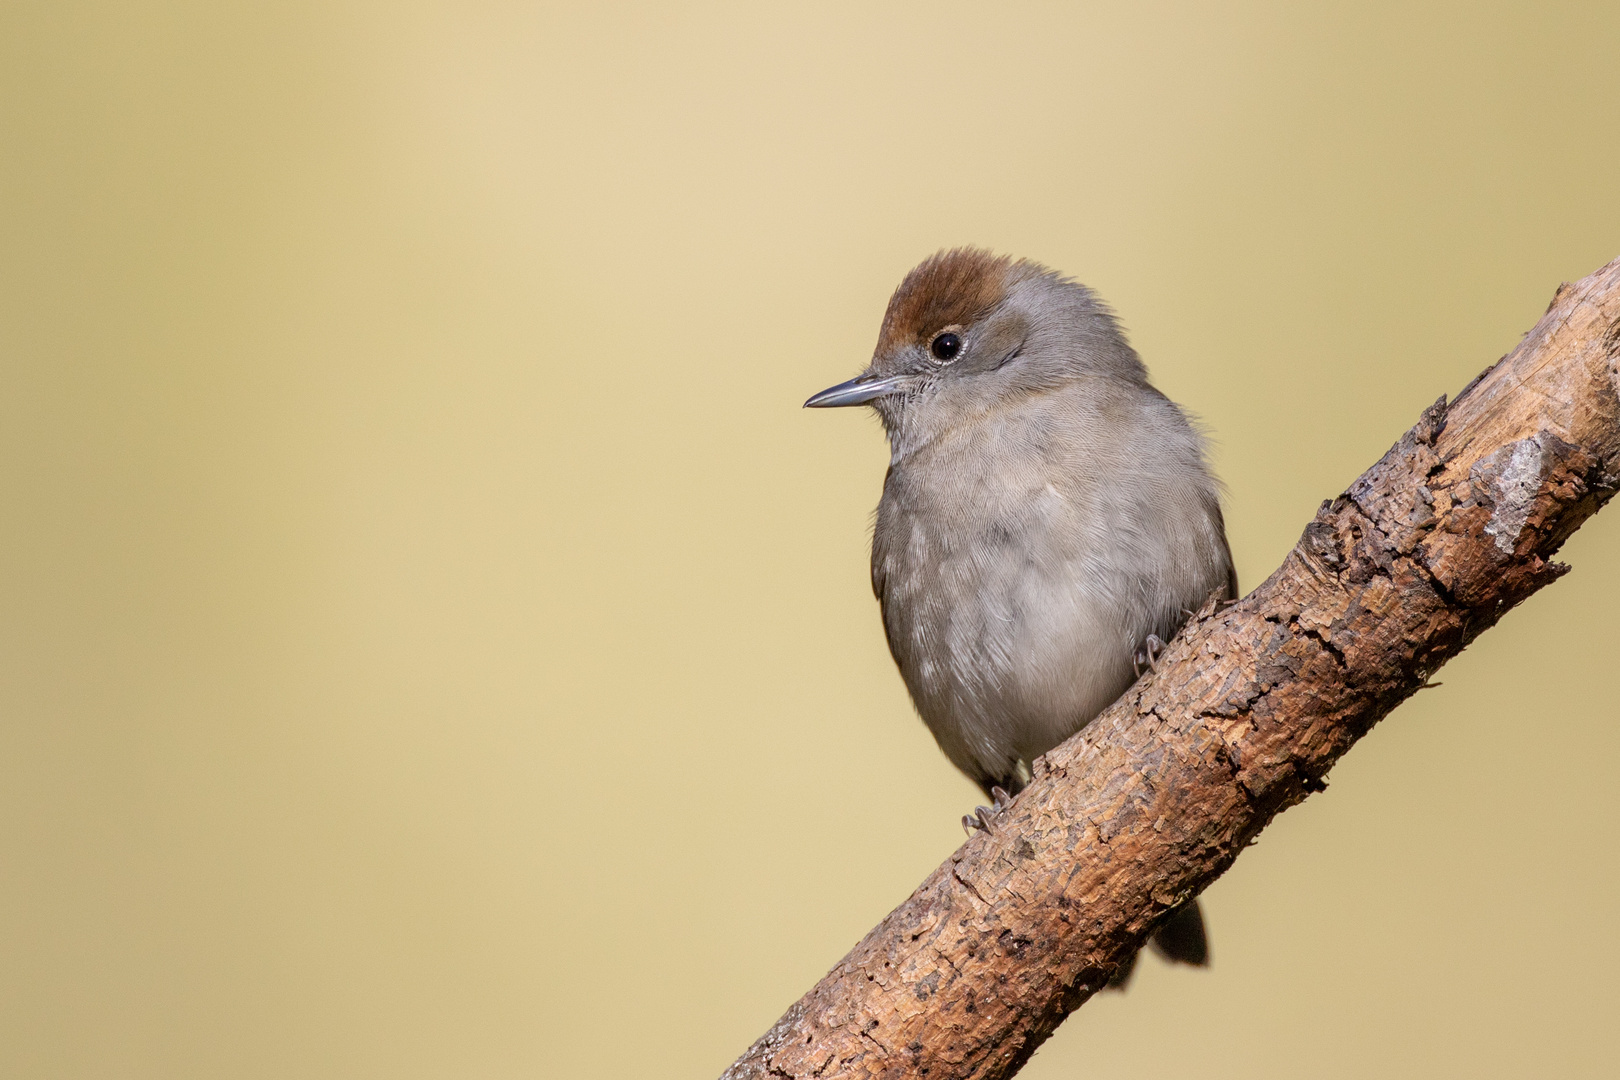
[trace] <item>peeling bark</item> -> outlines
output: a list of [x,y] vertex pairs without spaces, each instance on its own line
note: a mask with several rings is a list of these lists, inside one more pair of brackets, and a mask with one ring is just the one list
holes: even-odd
[[1139,949],[1156,922],[1218,877],[1276,814],[1324,787],[1323,776],[1353,743],[1503,614],[1569,569],[1550,557],[1620,486],[1620,264],[1619,260],[1574,285],[1561,285],[1547,313],[1513,351],[1478,377],[1449,406],[1443,397],[1351,489],[1324,504],[1277,572],[1235,605],[1207,605],[1166,649],[1158,667],[1087,728],[1035,763],[1034,780],[988,832],[972,837],[725,1072],[723,1080],[761,1077],[1001,1078],[1014,1074],[1053,1030]]

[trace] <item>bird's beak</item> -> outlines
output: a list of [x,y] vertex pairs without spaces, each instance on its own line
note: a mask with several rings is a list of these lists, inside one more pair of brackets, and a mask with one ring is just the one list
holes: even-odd
[[814,395],[803,404],[807,408],[823,408],[859,405],[868,403],[875,399],[903,389],[908,379],[903,375],[880,378],[863,375],[824,390]]

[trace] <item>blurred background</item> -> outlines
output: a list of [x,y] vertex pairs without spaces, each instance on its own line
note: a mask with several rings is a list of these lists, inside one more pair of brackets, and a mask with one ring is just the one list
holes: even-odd
[[[714,1076],[954,848],[977,793],[935,750],[887,657],[865,561],[887,450],[870,415],[802,412],[803,398],[863,367],[894,284],[935,248],[971,242],[1042,260],[1092,285],[1116,307],[1162,388],[1208,424],[1245,586],[1270,573],[1316,508],[1380,455],[1441,392],[1453,394],[1535,323],[1557,287],[1620,255],[1620,7],[1610,2],[1514,4],[712,4],[18,3],[0,6],[0,1071],[14,1078]],[[1342,761],[1328,791],[1285,815],[1206,896],[1215,966],[1200,973],[1145,960],[1129,993],[1094,1000],[1039,1051],[1025,1077],[1610,1076],[1620,957],[1616,891],[1620,510],[1609,510],[1566,546],[1576,572],[1506,619]]]

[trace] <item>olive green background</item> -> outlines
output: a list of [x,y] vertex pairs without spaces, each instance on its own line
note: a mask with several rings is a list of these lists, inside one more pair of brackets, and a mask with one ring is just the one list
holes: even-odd
[[[1209,425],[1242,581],[1262,581],[1310,518],[1443,392],[1454,393],[1533,325],[1557,287],[1620,255],[1620,6],[1613,4],[890,5],[78,4],[0,5],[0,1075],[23,1078],[712,1077],[955,847],[976,793],[935,751],[887,657],[864,560],[887,451],[869,415],[800,411],[802,399],[865,364],[890,289],[926,253],[969,241],[1042,260],[1094,286],[1117,308],[1162,388]],[[1580,1077],[1612,1075],[1620,932],[1616,928],[1620,510],[1609,510],[1566,547],[1575,574],[1515,612],[1381,727],[1206,894],[1215,966],[1200,973],[1145,960],[1135,985],[1083,1008],[1033,1060],[1026,1077]]]

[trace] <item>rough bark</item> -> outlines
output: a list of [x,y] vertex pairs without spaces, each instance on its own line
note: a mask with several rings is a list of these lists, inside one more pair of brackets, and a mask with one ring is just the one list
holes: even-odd
[[990,831],[969,839],[724,1073],[724,1080],[758,1077],[1000,1078],[1014,1074],[1047,1036],[1139,949],[1156,921],[1221,875],[1275,814],[1323,787],[1323,776],[1354,742],[1504,613],[1568,570],[1550,557],[1620,487],[1620,266],[1620,259],[1575,285],[1561,285],[1547,313],[1518,346],[1447,404],[1443,397],[1349,490],[1324,504],[1279,569],[1241,602],[1206,607],[1171,644],[1157,668],[1091,725],[1036,763],[1034,780]]

